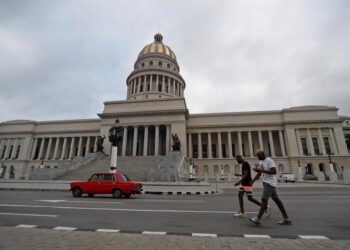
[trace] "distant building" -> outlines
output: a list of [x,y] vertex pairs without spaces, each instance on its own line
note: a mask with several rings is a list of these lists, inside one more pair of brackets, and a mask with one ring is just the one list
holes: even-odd
[[0,154],[1,178],[30,179],[35,168],[47,168],[59,170],[77,164],[97,150],[96,141],[99,136],[106,136],[103,144],[106,155],[110,154],[111,146],[108,140],[108,131],[118,117],[123,128],[123,139],[119,146],[119,159],[125,160],[138,158],[142,159],[162,157],[171,150],[171,134],[177,134],[182,144],[181,150],[186,157],[186,162],[193,161],[196,168],[197,177],[209,176],[214,177],[223,170],[225,175],[236,172],[238,166],[233,157],[242,153],[250,162],[255,163],[254,152],[258,149],[264,149],[266,153],[274,159],[280,172],[298,172],[297,168],[299,163],[309,174],[316,175],[320,171],[327,173],[329,169],[329,154],[337,172],[341,171],[340,166],[350,169],[349,143],[350,131],[350,118],[339,116],[337,107],[319,106],[303,106],[270,111],[190,114],[184,96],[186,83],[180,74],[180,69],[174,52],[162,42],[162,34],[156,34],[153,42],[142,49],[134,65],[134,69],[126,79],[127,88],[126,101],[104,101],[104,109],[95,119],[50,121],[36,121],[22,120],[8,121],[0,123]]

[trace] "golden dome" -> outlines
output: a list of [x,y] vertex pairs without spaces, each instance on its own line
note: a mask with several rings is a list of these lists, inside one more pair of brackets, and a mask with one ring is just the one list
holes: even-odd
[[156,33],[154,37],[154,42],[144,47],[139,54],[138,59],[145,56],[149,56],[156,55],[154,56],[160,55],[168,57],[172,58],[171,59],[176,61],[176,57],[175,54],[168,46],[163,44],[162,41],[163,37],[160,33]]

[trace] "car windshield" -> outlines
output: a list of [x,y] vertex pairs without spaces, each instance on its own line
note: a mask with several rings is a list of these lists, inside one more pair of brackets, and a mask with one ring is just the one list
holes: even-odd
[[125,181],[130,181],[130,180],[126,175],[122,174],[120,176],[122,180],[122,181],[127,182]]

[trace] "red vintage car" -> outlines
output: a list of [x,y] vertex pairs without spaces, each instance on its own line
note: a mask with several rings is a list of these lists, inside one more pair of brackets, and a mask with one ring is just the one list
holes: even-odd
[[130,181],[130,179],[125,175],[119,172],[114,173],[106,172],[99,172],[94,174],[86,181],[72,182],[70,185],[72,193],[74,197],[79,197],[86,193],[91,197],[97,194],[112,194],[114,198],[120,198],[123,196],[128,199],[132,194],[140,194],[142,190],[142,183]]

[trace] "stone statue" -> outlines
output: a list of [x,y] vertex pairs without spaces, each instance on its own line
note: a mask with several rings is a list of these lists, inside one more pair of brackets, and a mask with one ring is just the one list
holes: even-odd
[[117,146],[118,144],[121,140],[123,136],[123,127],[119,126],[118,127],[119,122],[118,118],[115,123],[109,130],[109,140],[112,144],[112,146]]
[[173,151],[180,151],[181,147],[181,141],[179,139],[177,134],[174,134],[172,135],[173,145],[172,144]]
[[105,137],[106,136],[99,136],[97,139],[96,144],[97,148],[97,152],[101,152],[104,153],[103,150],[104,149],[103,144]]

